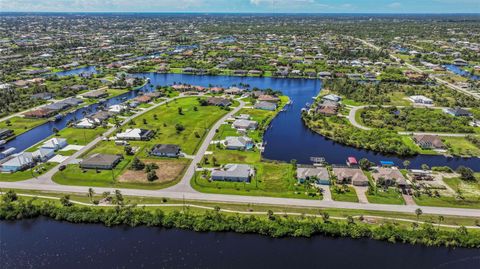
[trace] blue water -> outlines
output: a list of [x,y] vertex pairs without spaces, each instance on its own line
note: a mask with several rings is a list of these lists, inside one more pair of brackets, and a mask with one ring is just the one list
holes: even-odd
[[109,228],[96,224],[74,224],[41,218],[37,220],[24,220],[12,222],[0,221],[0,268],[147,268],[274,268],[356,268],[415,269],[419,268],[458,269],[480,268],[480,255],[478,249],[453,249],[415,245],[395,244],[363,239],[335,238],[319,236],[308,238],[285,238],[277,239],[251,234],[219,233],[203,233],[173,229],[169,230],[157,228],[139,227],[134,228],[122,227]]
[[450,71],[458,75],[468,78],[472,80],[480,80],[480,76],[476,75],[471,75],[471,73],[465,70],[458,66],[454,65],[444,65],[445,68]]
[[79,75],[83,74],[88,75],[93,74],[97,74],[98,72],[95,66],[88,66],[84,67],[78,68],[53,73],[60,77],[68,76]]
[[[401,166],[405,159],[392,156],[387,156],[370,151],[358,149],[336,143],[317,134],[305,127],[300,117],[302,108],[308,103],[312,103],[312,98],[318,94],[322,86],[321,80],[244,77],[218,76],[201,76],[178,74],[166,74],[147,73],[136,75],[140,77],[148,77],[153,85],[170,85],[176,82],[198,85],[206,87],[210,85],[228,87],[233,85],[248,84],[251,88],[255,87],[262,88],[271,88],[275,90],[280,90],[291,98],[293,104],[288,106],[286,111],[281,113],[273,120],[270,128],[265,135],[266,148],[263,156],[267,159],[287,161],[295,159],[300,163],[309,164],[311,157],[324,157],[327,162],[334,164],[343,164],[348,156],[354,156],[358,159],[365,158],[378,163],[382,160],[390,160]],[[30,131],[9,142],[7,147],[15,147],[19,150],[23,150],[39,142],[52,134],[52,128],[62,129],[74,115],[79,119],[83,117],[82,112],[84,108],[67,116],[59,122],[45,124]],[[480,172],[480,158],[449,158],[442,156],[419,155],[408,159],[412,162],[410,168],[420,168],[423,163],[432,166],[442,166],[446,165],[455,168],[462,164]],[[138,91],[133,91],[120,96],[130,99],[138,95]],[[108,106],[122,102],[118,97],[107,101]],[[147,91],[152,88],[148,85],[139,90]],[[92,110],[96,109],[97,105],[91,105]]]

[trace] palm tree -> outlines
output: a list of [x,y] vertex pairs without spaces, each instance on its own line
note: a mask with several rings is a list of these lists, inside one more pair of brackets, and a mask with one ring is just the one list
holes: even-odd
[[419,208],[418,207],[415,211],[416,216],[417,218],[417,223],[419,220],[420,215],[424,214],[423,213],[423,211]]
[[91,188],[88,189],[88,194],[87,194],[90,199],[90,201],[93,201],[93,197],[95,193],[93,189]]

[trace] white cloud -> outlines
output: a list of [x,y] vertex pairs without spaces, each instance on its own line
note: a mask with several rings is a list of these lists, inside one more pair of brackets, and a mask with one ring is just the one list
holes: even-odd
[[387,6],[390,8],[396,8],[394,9],[399,8],[403,5],[399,2],[395,2],[391,3]]

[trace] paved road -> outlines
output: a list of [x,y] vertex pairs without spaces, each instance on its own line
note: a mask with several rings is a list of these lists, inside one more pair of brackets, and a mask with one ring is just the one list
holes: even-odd
[[[372,128],[365,126],[356,121],[356,115],[358,111],[358,110],[363,109],[369,107],[378,107],[374,105],[366,105],[364,106],[350,106],[351,108],[348,117],[349,122],[355,127],[364,130],[371,130]],[[447,133],[425,132],[398,132],[398,134],[403,135],[435,135],[447,137],[465,137],[473,134],[457,133]],[[436,109],[442,109],[444,108],[438,107],[431,107],[429,108]],[[384,107],[392,107],[390,106],[381,106]],[[400,107],[402,106],[398,106],[396,107]]]
[[206,136],[202,144],[195,155],[180,182],[173,186],[168,188],[168,190],[184,192],[197,192],[190,186],[190,181],[194,175],[197,164],[201,162],[208,148],[216,133],[216,131],[227,119],[231,117],[239,111],[245,106],[245,102],[238,99],[241,104],[233,109],[214,124]]

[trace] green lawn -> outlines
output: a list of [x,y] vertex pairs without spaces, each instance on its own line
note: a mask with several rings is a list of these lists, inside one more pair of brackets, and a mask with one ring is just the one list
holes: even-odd
[[[159,143],[168,144],[168,143],[181,145],[182,151],[190,155],[194,153],[203,140],[204,136],[215,122],[216,122],[229,111],[213,106],[200,106],[196,97],[186,97],[171,102],[167,105],[160,106],[135,119],[133,125],[128,124],[122,129],[131,128],[143,128],[153,130],[157,132],[154,138],[148,142],[144,142],[150,147]],[[181,124],[185,129],[177,134],[176,124]],[[180,107],[182,110],[182,116],[178,110]],[[196,106],[197,111],[193,110]]]
[[14,135],[17,136],[31,129],[47,122],[47,120],[45,119],[33,119],[20,117],[16,116],[9,119],[10,123],[10,124],[7,125],[7,120],[3,121],[0,122],[0,129],[5,128],[10,129],[14,131]]
[[[11,182],[24,180],[39,176],[40,175],[54,167],[57,164],[53,163],[42,163],[31,169],[29,169],[24,171],[20,171],[13,173],[0,173],[0,181],[7,182]],[[33,171],[37,170],[37,172]]]
[[[26,151],[32,152],[38,149],[41,144],[45,141],[54,137],[62,138],[66,138],[69,145],[86,145],[97,137],[101,135],[109,129],[100,127],[93,129],[83,129],[68,127],[67,128],[60,130],[57,135],[52,135],[47,138],[41,142],[30,148]],[[64,155],[61,151],[59,154]],[[65,153],[69,155],[69,152]]]
[[[331,191],[332,199],[336,201],[353,202],[358,202],[358,198],[356,192],[354,188],[348,185],[346,191],[342,192],[337,192],[335,189],[335,187],[331,187]],[[342,186],[338,186],[339,189],[343,188]]]
[[264,163],[255,164],[256,174],[250,183],[223,182],[221,181],[209,181],[208,178],[203,178],[201,173],[197,173],[191,181],[192,188],[202,192],[241,195],[262,196],[282,197],[291,198],[318,199],[322,197],[313,190],[309,190],[312,195],[308,195],[304,186],[295,184],[298,183],[294,177],[294,172],[291,164],[281,163]]
[[448,185],[455,191],[456,191],[460,190],[463,196],[468,197],[480,197],[480,183],[477,181],[466,181],[462,180],[459,178],[444,178],[443,181]]
[[441,137],[441,138],[445,145],[449,148],[449,152],[453,155],[458,156],[480,156],[480,148],[479,148],[467,140],[466,138],[462,137]]
[[450,207],[461,208],[476,208],[476,209],[480,208],[480,196],[468,198],[461,200],[451,196],[434,197],[430,197],[426,195],[422,195],[421,197],[413,197],[417,205],[424,206]]
[[394,188],[389,188],[386,192],[382,190],[378,190],[375,194],[370,195],[367,190],[366,194],[367,198],[370,203],[385,204],[394,204],[401,205],[405,204],[405,202],[403,198],[399,192]]

